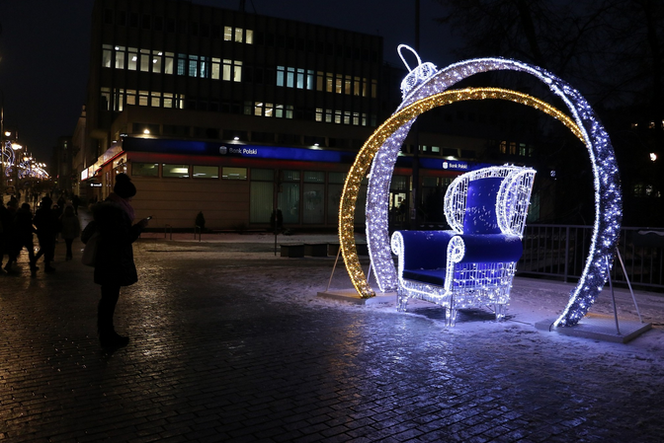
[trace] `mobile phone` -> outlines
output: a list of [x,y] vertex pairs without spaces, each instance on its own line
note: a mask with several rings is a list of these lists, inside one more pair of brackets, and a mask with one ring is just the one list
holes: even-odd
[[151,215],[146,217],[147,220],[150,220],[154,217]]

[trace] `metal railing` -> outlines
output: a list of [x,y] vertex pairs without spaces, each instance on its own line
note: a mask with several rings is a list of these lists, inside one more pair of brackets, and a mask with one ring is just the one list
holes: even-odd
[[[593,226],[565,225],[534,225],[527,225],[524,234],[524,253],[516,269],[519,275],[538,275],[559,278],[566,282],[577,280],[581,277],[590,246]],[[633,285],[652,289],[664,289],[664,264],[663,255],[664,237],[653,239],[653,234],[647,235],[646,232],[655,230],[661,232],[661,229],[622,227],[618,248],[624,262],[628,278]],[[626,283],[627,281],[616,257],[611,275],[613,283]]]

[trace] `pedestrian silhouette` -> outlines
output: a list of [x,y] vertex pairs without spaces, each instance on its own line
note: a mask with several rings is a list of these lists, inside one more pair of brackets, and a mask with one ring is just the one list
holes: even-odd
[[35,261],[44,256],[44,271],[48,273],[55,272],[55,268],[51,264],[54,259],[56,236],[59,230],[59,220],[56,213],[52,209],[52,199],[47,196],[42,199],[39,209],[35,213],[33,222],[37,230],[37,235],[40,248],[35,257]]
[[24,202],[16,213],[15,220],[15,226],[16,246],[15,255],[17,258],[24,246],[28,252],[30,269],[32,273],[36,272],[38,269],[35,264],[36,260],[34,252],[34,246],[33,235],[36,231],[33,225],[33,217],[30,205]]
[[128,345],[129,338],[117,334],[114,328],[113,319],[115,308],[119,298],[121,287],[131,285],[139,281],[134,261],[132,244],[139,236],[142,230],[148,223],[148,219],[142,219],[137,224],[132,224],[135,217],[134,210],[130,203],[137,191],[127,174],[117,174],[114,190],[105,201],[94,206],[93,211],[94,220],[99,236],[97,243],[97,248],[94,273],[94,283],[101,285],[101,299],[98,305],[98,332],[101,345],[106,348],[118,348]]
[[67,205],[64,210],[64,212],[60,220],[62,238],[65,240],[66,248],[66,261],[71,260],[73,256],[72,249],[73,241],[80,236],[81,229],[79,220],[75,213],[73,206]]

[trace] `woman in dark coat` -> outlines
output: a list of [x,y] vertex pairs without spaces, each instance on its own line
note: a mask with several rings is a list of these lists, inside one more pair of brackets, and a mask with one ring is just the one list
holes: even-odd
[[117,174],[114,190],[105,201],[95,206],[93,210],[94,221],[100,236],[97,242],[97,249],[94,273],[94,282],[101,285],[101,299],[98,306],[98,332],[102,347],[122,347],[128,344],[130,338],[121,336],[115,332],[113,324],[113,315],[119,296],[121,287],[132,285],[138,281],[137,271],[134,263],[132,243],[138,238],[143,228],[147,226],[147,219],[143,219],[132,225],[135,216],[130,201],[136,193],[136,189],[128,176],[124,174]]

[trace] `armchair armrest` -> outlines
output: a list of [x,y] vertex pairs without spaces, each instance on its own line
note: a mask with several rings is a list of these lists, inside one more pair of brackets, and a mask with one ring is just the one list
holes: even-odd
[[519,260],[523,251],[522,240],[516,235],[494,234],[471,234],[463,235],[458,235],[463,241],[465,253],[459,263],[482,263],[505,262],[515,262]]
[[392,236],[391,244],[393,253],[399,257],[399,269],[445,269],[447,262],[447,248],[451,238],[458,234],[453,231],[395,231]]

